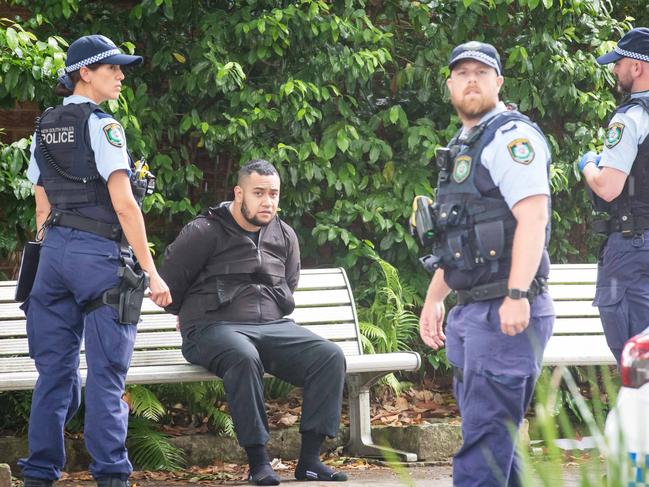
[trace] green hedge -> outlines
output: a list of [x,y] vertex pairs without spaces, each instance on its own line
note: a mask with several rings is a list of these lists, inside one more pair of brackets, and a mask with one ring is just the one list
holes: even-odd
[[[147,155],[158,178],[160,192],[146,200],[150,237],[160,252],[185,221],[231,187],[238,164],[254,157],[266,157],[280,168],[283,184],[281,215],[297,229],[307,265],[333,264],[347,267],[362,301],[370,303],[382,271],[367,258],[370,247],[400,270],[402,279],[424,291],[427,278],[416,262],[421,253],[406,226],[413,195],[431,193],[436,171],[433,159],[434,149],[448,140],[458,125],[445,91],[448,55],[455,44],[474,38],[494,43],[501,51],[506,79],[502,99],[515,103],[539,123],[549,138],[553,154],[552,181],[554,207],[551,252],[554,261],[594,261],[597,243],[588,232],[590,215],[582,184],[572,165],[585,150],[599,148],[604,121],[615,105],[610,71],[597,65],[594,57],[608,50],[634,20],[624,16],[639,11],[648,19],[643,0],[609,1],[565,0],[362,1],[156,0],[114,4],[74,0],[13,1],[34,13],[30,19],[17,19],[17,26],[4,19],[0,34],[0,103],[9,108],[18,100],[32,100],[44,107],[57,101],[50,92],[67,42],[84,33],[104,33],[126,49],[145,55],[145,66],[128,73],[122,98],[109,106],[126,129],[131,151]],[[6,256],[33,230],[33,205],[24,176],[26,141],[2,149],[0,161],[0,211],[7,222],[0,230],[0,254]]]

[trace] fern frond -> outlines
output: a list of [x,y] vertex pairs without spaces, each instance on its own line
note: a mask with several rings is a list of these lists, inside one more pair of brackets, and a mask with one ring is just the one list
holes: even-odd
[[230,437],[234,437],[235,432],[234,427],[231,416],[227,413],[215,407],[211,407],[208,411],[208,416],[211,423],[218,431]]
[[143,385],[130,385],[127,389],[128,396],[132,414],[136,416],[140,416],[149,420],[158,421],[166,414],[166,409],[153,392]]
[[369,338],[364,335],[361,334],[360,336],[362,348],[364,353],[373,354],[377,353],[373,343],[371,342]]
[[127,445],[129,449],[129,456],[141,469],[148,470],[181,470],[185,464],[185,456],[184,451],[176,447],[170,443],[167,436],[160,432],[153,429],[148,420],[141,418],[132,418],[129,424],[129,434],[127,440]]
[[273,398],[284,397],[286,396],[296,387],[289,383],[275,377],[264,378],[264,392],[266,397]]
[[384,330],[378,326],[372,323],[364,322],[360,322],[359,327],[362,334],[366,337],[371,340],[380,340],[387,344],[387,336]]
[[400,394],[403,389],[402,385],[393,372],[382,378],[380,382],[389,387],[396,395]]

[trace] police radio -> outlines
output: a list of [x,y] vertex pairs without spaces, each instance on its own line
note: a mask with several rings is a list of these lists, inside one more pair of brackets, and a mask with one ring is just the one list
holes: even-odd
[[426,248],[430,247],[434,241],[436,232],[436,228],[433,201],[430,197],[418,195],[414,198],[412,206],[412,211],[410,219],[410,230],[412,235],[418,237],[420,244]]
[[141,206],[144,197],[153,194],[155,187],[155,183],[156,177],[150,172],[148,164],[143,156],[142,158],[135,163],[130,179],[131,187],[135,198],[139,205]]

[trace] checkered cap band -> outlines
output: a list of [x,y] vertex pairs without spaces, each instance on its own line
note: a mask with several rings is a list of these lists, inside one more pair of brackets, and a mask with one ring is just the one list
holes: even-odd
[[108,50],[92,56],[76,63],[65,68],[66,73],[70,73],[79,69],[82,67],[90,65],[98,62],[104,59],[112,56],[121,54],[121,51],[116,48],[114,49]]
[[627,57],[646,62],[649,62],[649,55],[640,54],[638,53],[622,49],[617,46],[614,49],[617,53],[625,57]]
[[480,51],[471,50],[469,51],[465,51],[456,56],[452,61],[453,64],[462,59],[474,59],[479,61],[495,69],[498,74],[500,74],[500,69],[496,60],[492,57]]

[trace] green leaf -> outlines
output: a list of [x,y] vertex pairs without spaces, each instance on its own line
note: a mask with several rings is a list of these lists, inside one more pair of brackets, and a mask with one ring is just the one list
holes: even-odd
[[5,32],[6,36],[7,44],[10,49],[14,50],[18,47],[19,43],[19,39],[16,32],[12,27],[8,27]]
[[400,106],[396,105],[390,108],[389,114],[389,118],[390,122],[394,124],[399,120],[400,112]]
[[339,130],[337,134],[336,141],[338,147],[343,153],[346,152],[349,146],[349,140],[346,135],[344,131],[343,129]]

